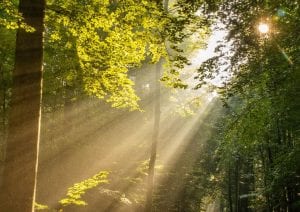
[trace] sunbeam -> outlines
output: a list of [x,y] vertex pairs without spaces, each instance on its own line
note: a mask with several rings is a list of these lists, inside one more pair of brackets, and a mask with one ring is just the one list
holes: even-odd
[[283,56],[287,61],[290,65],[293,65],[293,61],[291,59],[286,53],[279,45],[280,44],[276,44],[277,46],[277,47]]
[[[127,203],[133,208],[139,208],[143,203],[143,199],[146,192],[147,164],[150,154],[154,121],[153,110],[155,99],[153,85],[155,81],[154,74],[154,66],[149,65],[138,71],[131,72],[131,78],[135,83],[135,87],[141,98],[141,106],[144,112],[134,112],[128,113],[127,111],[111,109],[108,105],[101,103],[96,99],[87,98],[65,105],[65,108],[49,113],[45,110],[43,114],[42,139],[41,159],[38,177],[38,184],[37,201],[54,208],[60,207],[58,203],[66,194],[67,189],[77,182],[83,181],[101,170],[110,172],[109,184],[104,186],[104,190],[92,194],[87,194],[89,205],[85,210],[92,211],[97,207],[104,211],[117,211],[128,210],[129,206],[123,204],[120,198],[109,197],[107,191],[119,193],[128,199]],[[201,128],[210,112],[215,106],[215,100],[218,95],[216,91],[210,91],[206,86],[196,91],[191,88],[197,83],[192,76],[187,81],[192,87],[185,90],[171,90],[161,87],[162,92],[160,96],[161,102],[160,124],[158,144],[157,167],[162,167],[156,170],[155,179],[155,187],[167,180],[168,176],[162,174],[172,170],[192,142],[205,143],[209,138],[209,130],[205,129],[204,133],[200,132],[201,138],[198,142],[194,138]],[[209,40],[207,50],[198,52],[192,59],[193,63],[192,67],[196,67],[203,61],[214,55],[214,49],[223,38],[225,34],[224,32],[215,32]],[[193,167],[196,156],[190,161]],[[222,83],[219,77],[214,83]],[[99,198],[106,202],[99,204]],[[61,123],[62,128],[57,126],[57,122]],[[181,194],[177,193],[174,198]],[[182,71],[188,72],[188,69]]]
[[[154,96],[150,93],[146,95],[148,99],[141,100],[147,103],[144,107],[147,112],[134,112],[130,113],[117,111],[105,108],[106,112],[99,108],[98,100],[88,101],[86,103],[82,101],[77,104],[69,107],[67,115],[60,117],[61,113],[56,113],[57,117],[53,114],[49,117],[44,117],[44,130],[43,141],[52,141],[46,147],[57,143],[60,147],[51,150],[47,149],[41,150],[41,154],[46,151],[45,159],[41,162],[38,183],[38,191],[42,191],[37,196],[38,202],[44,203],[53,207],[57,207],[58,201],[63,198],[66,193],[67,188],[75,183],[83,180],[102,170],[110,171],[113,177],[108,188],[126,193],[126,196],[130,197],[140,189],[143,184],[133,184],[125,181],[124,179],[134,179],[142,177],[142,182],[146,179],[146,175],[142,175],[136,171],[140,163],[148,160],[151,143],[153,119],[151,110],[154,99],[150,99]],[[201,122],[209,112],[210,108],[213,104],[213,99],[216,95],[203,92],[195,92],[196,95],[202,94],[200,108],[196,110],[194,116],[185,118],[175,113],[176,111],[177,103],[168,101],[170,94],[166,89],[161,96],[162,101],[160,130],[158,156],[159,164],[170,169],[174,163],[182,153],[199,127],[199,121]],[[62,122],[68,121],[69,125],[62,125],[68,129],[63,128],[59,130],[61,136],[51,135],[50,131],[58,127],[50,123],[53,119],[62,118]],[[110,204],[104,204],[102,209],[109,210],[112,206],[115,211],[120,203],[113,200]],[[164,179],[160,177],[156,178],[156,184]],[[105,114],[110,114],[108,119],[105,119]],[[177,97],[179,98],[180,93],[176,93]],[[71,135],[76,131],[76,136]],[[182,90],[182,96],[186,92]],[[65,141],[69,142],[62,144],[60,143]],[[49,184],[53,186],[48,187]]]
[[161,1],[145,0],[90,0],[39,0],[2,0],[0,6],[0,212],[186,212],[243,211],[300,211],[300,168],[300,121],[300,59],[300,27],[300,1],[219,1],[165,0]]

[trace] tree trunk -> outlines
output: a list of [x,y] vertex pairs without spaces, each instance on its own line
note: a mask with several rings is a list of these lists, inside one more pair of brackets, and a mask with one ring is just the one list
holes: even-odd
[[232,185],[231,178],[231,168],[229,164],[228,171],[228,197],[229,211],[232,212],[233,212],[233,208],[232,193],[232,187],[231,183]]
[[[157,146],[159,134],[160,114],[160,103],[161,105],[160,96],[161,98],[160,89],[160,78],[162,66],[162,59],[160,59],[160,60],[156,65],[155,84],[154,105],[155,103],[154,110],[154,129],[152,141],[151,154],[149,164],[148,175],[147,192],[146,197],[145,212],[151,212],[152,210],[153,193],[154,179],[154,173],[156,158],[157,150]],[[167,13],[168,9],[169,0],[163,0],[162,2],[163,4],[163,8]],[[161,0],[156,0],[157,4],[161,4]]]
[[[264,153],[264,149],[262,149],[265,147],[263,147],[261,148],[260,149],[260,155],[262,163],[263,169],[263,178],[264,188],[266,191],[266,189],[268,186],[268,179],[267,179],[268,177],[269,167],[267,163],[267,159],[265,157]],[[268,212],[269,211],[273,211],[273,205],[272,205],[270,196],[269,192],[267,192],[265,191],[264,197],[265,197],[266,205],[268,208]],[[267,209],[267,208],[265,208],[266,211]]]
[[[243,170],[244,176],[241,173],[240,176],[240,193],[241,195],[246,194],[252,194],[255,189],[254,188],[254,163],[252,159],[253,158],[247,158],[245,163],[244,164],[244,172]],[[249,205],[251,197],[247,196],[249,197],[246,197],[240,198],[240,207],[241,211],[246,212],[251,211],[251,209],[249,207]],[[240,167],[240,174],[242,170]]]
[[0,101],[0,106],[1,110],[0,113],[2,117],[1,119],[0,136],[0,186],[1,184],[1,178],[3,170],[3,162],[4,160],[3,155],[5,147],[6,127],[6,103],[5,105],[6,99],[6,89],[4,77],[4,71],[2,68],[1,63],[0,66],[0,86],[1,90]]
[[235,163],[235,210],[236,212],[240,211],[240,206],[239,202],[240,203],[239,199],[240,193],[239,184],[240,178],[240,174],[239,165],[240,167],[239,161],[240,163],[239,157]]
[[153,191],[154,179],[154,171],[156,159],[157,150],[157,146],[159,134],[160,114],[160,75],[162,64],[162,60],[160,60],[156,65],[155,78],[155,82],[154,101],[154,126],[153,133],[151,150],[151,154],[149,163],[148,176],[146,200],[145,211],[147,212],[151,212],[152,208]]
[[40,124],[42,76],[43,42],[43,25],[45,2],[44,0],[20,0],[19,7],[19,11],[23,14],[24,20],[27,24],[35,28],[35,32],[30,33],[18,28],[17,35],[16,46],[15,67],[13,74],[12,99],[11,108],[9,115],[8,133],[5,164],[0,197],[0,211],[7,212],[29,212],[33,211],[35,195],[39,137]]
[[2,119],[1,120],[1,127],[0,131],[1,141],[2,142],[4,143],[0,143],[0,153],[2,149],[3,148],[1,148],[4,144],[6,132],[6,84],[4,74],[4,68],[3,70],[1,63],[0,66],[0,82],[1,88],[0,103]]

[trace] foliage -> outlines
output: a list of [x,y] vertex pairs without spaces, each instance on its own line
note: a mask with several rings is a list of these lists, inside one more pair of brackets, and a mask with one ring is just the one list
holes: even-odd
[[[299,199],[296,193],[300,191],[297,186],[299,171],[297,167],[300,158],[295,157],[294,152],[299,152],[299,118],[295,118],[295,114],[299,114],[299,94],[299,62],[299,48],[294,48],[300,43],[297,35],[299,28],[299,3],[295,2],[292,6],[289,1],[272,2],[268,1],[223,1],[217,14],[224,25],[224,29],[228,31],[227,41],[231,43],[230,51],[222,46],[216,49],[219,55],[206,61],[199,69],[198,79],[211,78],[214,73],[218,73],[225,61],[226,69],[232,76],[231,81],[223,85],[220,90],[228,109],[224,119],[223,133],[218,153],[222,159],[219,164],[219,177],[226,179],[220,186],[227,206],[230,210],[241,210],[245,208],[253,208],[259,210],[296,210],[296,205]],[[264,21],[270,24],[271,30],[269,35],[263,36],[257,31],[257,24]]]
[[29,32],[33,32],[34,30],[34,28],[25,23],[23,20],[22,14],[19,13],[17,9],[17,7],[18,1],[12,0],[4,0],[0,2],[0,27],[5,27],[6,29],[13,30],[20,28],[24,29]]
[[140,99],[136,96],[133,88],[134,84],[127,76],[129,68],[138,67],[148,56],[152,58],[152,62],[158,61],[161,56],[165,55],[165,51],[161,45],[161,40],[160,33],[163,29],[167,21],[162,12],[156,4],[149,1],[143,1],[138,3],[133,0],[131,1],[119,1],[115,3],[111,3],[108,1],[89,1],[88,3],[69,1],[50,1],[48,7],[48,23],[52,24],[49,37],[49,44],[56,42],[62,42],[61,45],[71,48],[74,46],[80,66],[83,85],[86,92],[99,98],[104,98],[115,107],[122,107],[134,109],[138,108],[137,102]]
[[50,208],[46,205],[40,204],[35,202],[34,205],[34,209],[37,210],[46,210]]
[[[228,210],[241,210],[247,208],[264,211],[296,210],[299,206],[299,149],[299,127],[300,43],[299,34],[300,6],[298,1],[256,1],[244,0],[232,1],[178,0],[166,10],[161,1],[139,0],[100,1],[92,0],[79,0],[73,1],[47,0],[45,33],[44,88],[43,93],[46,97],[43,101],[44,112],[53,113],[61,109],[69,109],[72,104],[81,98],[86,100],[86,94],[103,99],[114,107],[135,110],[139,109],[139,98],[136,93],[138,83],[142,84],[150,80],[143,78],[143,82],[135,82],[129,77],[129,73],[139,69],[146,63],[154,64],[164,59],[166,66],[161,79],[168,87],[185,89],[190,94],[195,94],[188,87],[182,70],[191,64],[188,58],[196,48],[205,46],[203,41],[211,31],[207,28],[217,20],[222,28],[228,32],[227,41],[230,45],[229,50],[225,42],[216,48],[216,56],[205,61],[198,70],[199,84],[195,87],[200,89],[207,79],[214,78],[224,67],[231,79],[217,90],[222,96],[226,109],[215,130],[216,136],[212,138],[203,151],[193,152],[203,147],[199,144],[192,144],[174,169],[164,174],[171,180],[161,183],[155,197],[155,206],[170,209],[177,207],[187,211],[196,211],[219,197]],[[1,130],[5,131],[7,113],[10,97],[11,73],[14,61],[15,28],[21,27],[29,31],[34,30],[22,22],[22,16],[17,12],[17,1],[2,0],[0,4],[0,25],[1,113],[4,117]],[[90,189],[108,182],[108,172],[100,172],[94,176],[72,186],[68,191],[66,197],[59,202],[62,206],[87,204],[83,199],[83,195]],[[186,95],[188,104],[174,94],[173,101],[179,104],[178,110],[186,115],[193,114],[202,99]],[[133,185],[143,184],[148,162],[146,161],[137,168],[135,177],[129,177],[124,179]],[[103,194],[129,205],[130,201],[120,191],[101,189]],[[261,21],[267,21],[271,26],[270,35],[262,37],[257,31],[256,26]],[[145,189],[141,188],[138,193],[129,195],[137,204],[141,204]],[[75,143],[70,138],[63,144],[50,144],[52,148]],[[209,131],[203,127],[195,137],[195,141]],[[43,209],[47,207],[36,203],[36,208]],[[198,154],[197,160],[193,162],[192,154]],[[181,195],[175,197],[174,191],[180,191]],[[69,119],[65,110],[64,122]],[[93,110],[99,103],[94,101]],[[94,110],[89,117],[97,115]],[[63,123],[53,121],[55,126]],[[212,117],[205,122],[210,123]],[[183,185],[176,184],[179,180]]]
[[74,184],[72,187],[68,188],[68,191],[66,195],[67,197],[62,199],[59,201],[62,206],[65,206],[73,204],[75,205],[82,206],[87,205],[87,203],[83,200],[82,199],[82,195],[84,195],[86,191],[95,187],[99,186],[99,185],[108,183],[108,179],[107,178],[109,174],[110,173],[106,171],[102,171],[92,177],[85,180],[81,182]]
[[[175,4],[169,11],[165,11],[162,4],[151,1],[138,1],[134,0],[126,1],[104,1],[100,2],[91,0],[86,2],[62,1],[53,0],[48,2],[46,17],[46,49],[53,48],[56,53],[61,52],[68,58],[76,59],[76,69],[71,68],[86,93],[105,100],[118,108],[128,108],[132,110],[139,109],[138,103],[139,99],[134,90],[135,84],[128,76],[128,71],[141,66],[144,62],[157,63],[162,57],[166,58],[166,71],[162,79],[171,87],[186,88],[186,84],[181,80],[179,72],[184,66],[189,64],[183,49],[187,47],[187,40],[193,36],[201,41],[206,33],[209,22],[200,15],[192,14],[205,2],[183,2],[184,4]],[[189,4],[193,4],[192,11],[182,9]],[[66,67],[65,72],[70,68]]]

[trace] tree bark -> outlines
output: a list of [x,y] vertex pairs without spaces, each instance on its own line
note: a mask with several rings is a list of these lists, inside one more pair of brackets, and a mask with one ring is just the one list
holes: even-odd
[[240,167],[239,168],[240,164],[239,165],[240,160],[238,157],[235,163],[235,210],[236,212],[240,211],[240,203],[239,199],[240,193],[239,183],[240,179],[240,169],[239,171]]
[[2,117],[1,119],[0,136],[0,186],[2,179],[1,178],[3,170],[3,159],[4,161],[3,155],[5,147],[6,126],[6,103],[5,105],[6,99],[6,89],[4,77],[4,69],[3,71],[2,66],[0,63],[0,86],[1,90],[0,101],[0,106],[1,110],[0,113]]
[[42,71],[43,49],[43,27],[45,0],[20,0],[19,7],[19,11],[23,14],[24,20],[27,24],[35,28],[35,32],[31,33],[27,32],[22,29],[18,29],[17,34],[15,58],[15,68],[13,72],[12,101],[9,116],[8,133],[5,164],[3,178],[3,182],[1,187],[0,202],[0,211],[7,212],[30,212],[34,210],[34,206],[37,166],[39,138],[41,110]]
[[228,169],[228,197],[229,211],[232,212],[233,212],[233,208],[232,193],[232,187],[231,183],[232,185],[231,178],[231,168],[229,164]]
[[[160,89],[160,78],[162,66],[162,59],[160,59],[160,60],[156,65],[155,84],[154,105],[155,103],[154,110],[154,125],[152,142],[151,153],[149,164],[148,174],[147,191],[146,197],[145,212],[151,212],[152,210],[153,195],[154,177],[154,173],[156,158],[157,150],[157,146],[159,134],[160,114],[160,103],[161,105],[160,96],[161,98]],[[156,0],[157,4],[159,4],[163,3],[163,8],[167,13],[168,9],[169,0]]]
[[160,114],[160,76],[162,64],[162,60],[160,60],[156,65],[155,78],[155,82],[154,101],[154,126],[153,133],[151,150],[151,154],[149,163],[148,176],[147,189],[146,200],[145,211],[147,212],[151,212],[152,210],[153,193],[154,179],[154,171],[156,159],[157,150],[157,146],[159,134]]
[[[0,143],[0,147],[3,145],[4,145],[5,138],[6,132],[6,86],[4,74],[4,71],[1,64],[0,65],[0,76],[1,88],[0,103],[2,119],[1,120],[1,127],[0,131],[1,141],[2,142],[4,143]],[[2,149],[0,148],[0,152]]]
[[[267,164],[267,160],[264,153],[264,147],[261,147],[260,150],[260,156],[263,168],[263,176],[264,190],[265,188],[265,191],[268,186],[268,180],[267,178],[269,170],[269,165]],[[265,208],[264,210],[273,211],[273,205],[272,205],[270,196],[269,192],[265,192],[264,197],[265,197],[266,205],[268,208],[269,209]]]

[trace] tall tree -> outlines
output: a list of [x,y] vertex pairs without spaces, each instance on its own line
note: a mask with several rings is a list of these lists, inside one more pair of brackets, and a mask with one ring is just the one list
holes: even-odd
[[[162,64],[162,59],[161,59],[157,62],[156,66],[155,75],[155,89],[153,94],[154,104],[154,122],[152,140],[151,150],[149,164],[148,173],[148,177],[146,198],[145,211],[147,212],[151,212],[152,210],[153,195],[154,179],[154,174],[157,155],[157,146],[159,138],[160,118],[160,106],[161,102],[160,100],[161,96],[160,91],[160,83]],[[163,2],[157,1],[157,4],[163,4],[163,8],[167,13],[168,7],[168,0],[164,0]]]
[[6,155],[4,171],[0,197],[0,211],[4,211],[17,212],[21,211],[28,212],[33,211],[34,203],[36,181],[40,123],[40,112],[42,80],[43,41],[43,25],[45,4],[45,0],[20,0],[19,5],[19,11],[23,16],[25,23],[34,28],[34,32],[29,32],[21,28],[17,29],[17,34],[15,58],[15,68],[13,72],[13,81],[11,109],[9,115],[9,122]]
[[[195,1],[174,1],[173,12],[169,12],[169,0],[153,0],[163,12],[169,21],[164,27],[161,33],[161,39],[160,44],[167,53],[164,59],[162,58],[158,59],[156,66],[155,81],[155,88],[153,96],[154,98],[154,124],[151,149],[148,172],[148,177],[146,198],[145,211],[150,212],[152,211],[153,194],[155,167],[157,153],[157,147],[159,139],[160,121],[160,109],[161,105],[160,80],[164,81],[169,86],[175,88],[187,88],[180,78],[179,70],[189,63],[188,59],[185,56],[182,49],[187,38],[201,28],[201,29],[205,28],[208,24],[203,22],[202,18],[195,16],[195,12],[206,3],[205,2]],[[166,63],[171,67],[165,71],[161,77],[162,64]]]
[[160,97],[161,99],[160,90],[160,78],[162,66],[162,59],[156,64],[155,77],[155,90],[153,94],[154,101],[154,123],[153,128],[152,143],[150,156],[148,172],[148,178],[147,189],[146,200],[145,211],[148,212],[152,211],[153,192],[154,182],[154,173],[157,155],[157,145],[159,140],[160,118],[160,103],[161,105]]

